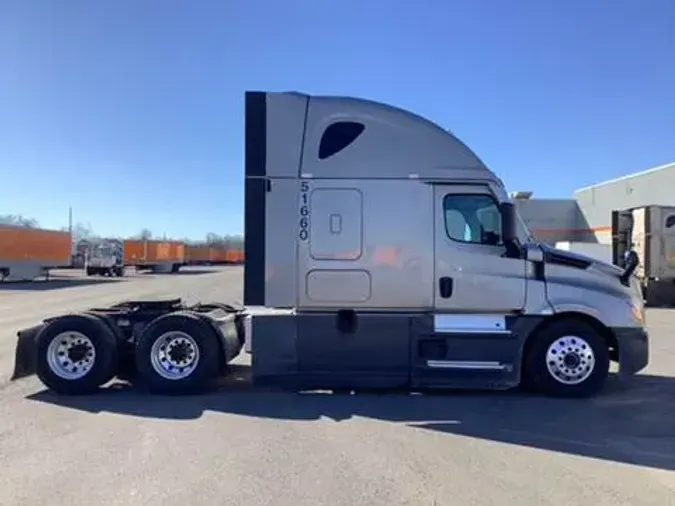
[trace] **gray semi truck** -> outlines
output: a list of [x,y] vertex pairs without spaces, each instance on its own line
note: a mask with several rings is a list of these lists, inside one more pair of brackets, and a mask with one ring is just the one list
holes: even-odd
[[635,273],[641,285],[645,301],[648,306],[675,305],[675,208],[671,206],[652,205],[629,209],[612,211],[612,223],[611,250],[613,263],[620,266],[625,266],[626,251],[633,250],[637,254],[639,265]]
[[114,306],[54,317],[19,332],[14,378],[36,373],[46,386],[62,394],[90,393],[116,376],[126,376],[158,393],[195,393],[214,383],[241,350],[251,353],[252,381],[301,389],[426,388],[507,389],[521,385],[550,396],[582,397],[599,393],[608,375],[611,361],[618,362],[620,375],[631,376],[647,366],[649,350],[644,310],[633,254],[624,268],[534,242],[519,216],[501,180],[454,134],[411,112],[369,100],[283,92],[246,92],[245,100],[245,240],[244,307],[210,303],[188,306],[180,300],[127,301]]
[[100,239],[92,241],[92,245],[85,257],[85,271],[88,277],[94,275],[123,277],[125,273],[124,256],[124,244],[122,240],[116,239]]

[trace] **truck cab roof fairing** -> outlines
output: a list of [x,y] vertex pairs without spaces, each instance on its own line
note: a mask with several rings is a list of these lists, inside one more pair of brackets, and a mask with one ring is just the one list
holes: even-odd
[[[302,166],[302,173],[317,178],[343,178],[347,179],[378,178],[407,178],[412,175],[432,179],[466,179],[469,172],[482,179],[487,169],[478,157],[458,139],[432,122],[410,112],[384,104],[367,100],[347,97],[310,97],[308,105]],[[318,154],[319,148],[334,126],[348,123],[362,125],[362,132],[347,146],[333,155],[320,160]]]
[[[366,99],[332,96],[313,96],[292,92],[278,93],[248,92],[246,121],[247,152],[246,177],[300,177],[305,173],[317,178],[406,178],[413,174],[432,179],[466,179],[472,174],[481,179],[499,180],[473,152],[453,134],[421,116],[397,107]],[[346,123],[361,125],[361,131],[351,143],[331,156],[320,156],[320,147],[335,127]],[[249,150],[253,145],[257,146],[254,153]]]
[[[268,180],[307,177],[326,179],[333,178],[356,179],[394,179],[415,177],[430,180],[491,180],[502,187],[501,182],[466,145],[451,133],[432,122],[409,111],[374,101],[352,97],[316,96],[292,92],[258,92],[246,92],[245,120],[246,124],[245,159],[245,256],[246,260],[244,302],[248,305],[265,305],[265,278],[266,194],[269,189]],[[329,142],[328,135],[337,135],[337,141]],[[332,148],[320,152],[325,144],[332,144]],[[348,125],[352,128],[333,128]]]

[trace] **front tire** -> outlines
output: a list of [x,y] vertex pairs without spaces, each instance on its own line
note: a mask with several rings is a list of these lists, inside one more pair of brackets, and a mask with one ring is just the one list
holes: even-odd
[[221,353],[221,349],[216,329],[199,316],[188,312],[176,312],[159,317],[146,327],[139,339],[136,348],[136,365],[138,373],[152,393],[168,395],[185,395],[199,393],[211,387],[218,375]]
[[608,376],[610,361],[608,346],[603,337],[590,325],[582,321],[569,319],[557,321],[547,326],[531,337],[532,341],[524,359],[523,382],[528,388],[551,397],[590,397],[597,394],[603,387]]
[[114,377],[118,366],[117,342],[113,333],[106,324],[94,316],[86,314],[75,314],[61,317],[46,324],[36,336],[37,359],[36,363],[37,375],[44,385],[58,394],[69,395],[81,395],[93,393]]

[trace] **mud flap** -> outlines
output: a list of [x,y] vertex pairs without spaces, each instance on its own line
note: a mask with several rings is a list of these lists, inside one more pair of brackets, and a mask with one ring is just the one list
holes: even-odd
[[36,360],[37,356],[36,343],[36,338],[43,325],[42,324],[22,330],[17,333],[18,339],[15,354],[15,362],[13,374],[10,380],[12,381],[36,374]]

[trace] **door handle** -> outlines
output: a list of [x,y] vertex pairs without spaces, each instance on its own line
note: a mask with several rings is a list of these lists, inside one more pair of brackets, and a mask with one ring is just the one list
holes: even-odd
[[439,280],[439,290],[441,298],[450,298],[452,294],[453,290],[453,279],[449,277],[440,277]]

